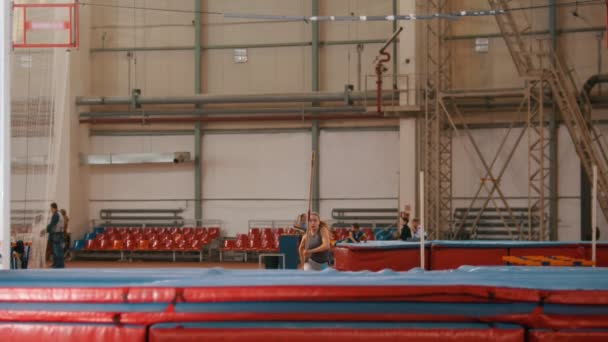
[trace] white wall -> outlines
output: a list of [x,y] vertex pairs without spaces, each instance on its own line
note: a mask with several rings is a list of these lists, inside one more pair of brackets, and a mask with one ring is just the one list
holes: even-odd
[[[224,134],[204,134],[203,142],[203,219],[217,219],[223,222],[225,236],[231,236],[247,231],[249,220],[294,220],[298,213],[307,211],[310,173],[311,137],[309,132],[286,133]],[[321,215],[328,219],[334,207],[371,207],[392,208],[397,206],[398,180],[398,131],[357,131],[339,132],[323,130],[320,137]],[[91,199],[89,207],[91,218],[98,218],[99,210],[105,208],[185,208],[184,217],[190,220],[194,218],[194,178],[192,165],[138,166],[91,166],[89,188]],[[94,136],[90,138],[90,154],[120,153],[192,151],[193,136],[125,137]]]
[[322,131],[320,138],[320,194],[321,198],[320,209],[322,217],[331,219],[331,209],[336,208],[397,208],[398,204],[399,135],[399,131],[340,132]]
[[[99,219],[99,210],[106,209],[136,208],[141,209],[145,208],[184,209],[183,217],[190,219],[194,217],[193,203],[194,191],[193,187],[194,173],[192,164],[180,164],[176,165],[140,165],[96,166],[90,167],[89,182],[89,211],[90,219]],[[193,156],[193,136],[146,136],[124,137],[94,136],[89,140],[91,154],[128,153],[156,153],[181,151],[190,152]]]
[[221,219],[224,224],[224,234],[229,236],[248,231],[248,220],[294,220],[298,213],[306,211],[310,168],[311,140],[310,133],[261,134],[211,134],[203,136],[203,219]]

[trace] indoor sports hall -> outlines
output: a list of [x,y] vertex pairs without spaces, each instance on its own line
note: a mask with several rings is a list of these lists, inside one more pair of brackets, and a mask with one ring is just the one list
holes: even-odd
[[608,4],[603,0],[7,0],[0,2],[0,336],[3,341],[107,341],[160,342],[187,341],[500,341],[505,342],[608,341]]

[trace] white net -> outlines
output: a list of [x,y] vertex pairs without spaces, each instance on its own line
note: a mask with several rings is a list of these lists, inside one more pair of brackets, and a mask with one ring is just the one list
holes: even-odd
[[[64,131],[64,122],[67,118],[68,107],[66,98],[69,87],[69,52],[64,49],[27,49],[14,49],[11,56],[11,103],[12,107],[11,132],[11,236],[12,243],[19,240],[32,244],[28,268],[45,268],[45,255],[47,243],[46,226],[50,217],[49,204],[58,200],[58,195],[63,190],[58,188],[61,169],[60,160],[62,149],[61,138]],[[32,19],[49,22],[63,20],[66,11],[32,11]],[[40,30],[36,34],[36,40],[42,42],[53,42],[59,40],[65,30]],[[14,30],[18,32],[23,26],[23,21],[15,19],[13,23]],[[57,203],[61,209],[63,203]]]

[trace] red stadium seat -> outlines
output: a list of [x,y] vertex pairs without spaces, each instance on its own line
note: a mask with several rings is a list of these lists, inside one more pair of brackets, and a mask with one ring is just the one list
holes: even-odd
[[179,234],[177,233],[181,234],[181,228],[175,227],[173,227],[169,229],[169,234],[172,235]]
[[208,229],[208,234],[210,237],[210,239],[214,239],[220,236],[220,228],[218,227],[212,227]]
[[93,250],[97,249],[98,244],[97,241],[98,240],[90,239],[86,241],[85,249],[89,250]]
[[193,234],[194,234],[194,228],[190,227],[184,227],[183,229],[182,227],[182,232],[184,235]]
[[211,240],[209,236],[208,235],[204,235],[204,236],[197,238],[196,237],[191,241],[195,241],[197,240],[201,241],[205,245],[210,243]]
[[137,246],[137,244],[136,240],[130,239],[126,240],[124,240],[123,249],[129,251],[135,250]]
[[149,250],[158,250],[162,249],[162,241],[158,240],[151,240],[149,246]]
[[112,234],[117,233],[117,229],[114,227],[110,227],[106,228],[104,232],[108,234]]
[[110,250],[112,247],[112,242],[109,240],[98,240],[98,245],[97,249],[102,250]]
[[148,240],[151,241],[155,240],[159,240],[159,238],[157,234],[153,233],[150,233],[152,234],[143,237],[144,240]]
[[114,250],[118,250],[117,251],[123,250],[124,244],[123,240],[113,240],[112,248],[110,249]]
[[163,241],[167,240],[170,240],[171,239],[171,235],[167,233],[162,233],[164,234],[160,234],[157,238],[157,240]]
[[371,228],[367,228],[363,230],[365,235],[368,241],[369,240],[375,240],[375,235],[372,229]]
[[221,250],[226,251],[234,250],[236,247],[236,240],[231,239],[229,240],[224,240],[223,242],[223,246],[221,249]]
[[276,231],[275,236],[276,234],[281,235],[285,234],[285,228],[277,228]]
[[270,251],[272,247],[272,242],[267,240],[261,240],[260,245],[258,251],[263,252]]
[[184,239],[181,239],[181,240],[175,243],[174,244],[174,249],[179,251],[183,251],[187,249],[187,246],[190,242]]
[[275,240],[276,236],[274,234],[264,233],[261,235],[261,239],[264,240],[272,241]]
[[131,236],[132,235],[142,235],[143,233],[143,228],[139,227],[134,227],[130,229]]
[[184,240],[184,236],[182,234],[178,233],[172,236],[172,240],[176,243],[182,240]]
[[272,250],[274,252],[278,252],[279,250],[280,244],[279,240],[275,240],[273,243]]
[[95,240],[99,241],[105,239],[105,234],[103,233],[99,233],[97,234],[96,235]]
[[[199,240],[195,240],[190,243],[191,244],[186,245],[186,251],[197,251],[197,252],[201,251],[201,250],[204,245],[205,244],[201,241]],[[228,241],[235,241],[233,240],[225,240]]]
[[262,231],[263,235],[264,234],[272,235],[273,233],[273,229],[271,228],[263,228]]
[[246,250],[248,247],[249,243],[249,239],[247,235],[243,234],[238,234],[237,237],[235,247],[235,249],[240,250]]
[[150,245],[150,241],[148,240],[139,240],[137,243],[136,251],[137,250],[149,250]]
[[206,228],[202,227],[199,227],[195,228],[195,236],[199,236],[206,235],[208,233]]
[[262,246],[261,239],[257,238],[251,238],[253,239],[249,239],[249,244],[247,250],[250,251],[254,252],[262,250]]
[[163,241],[160,246],[160,249],[163,250],[173,250],[174,246],[174,241],[170,239]]
[[252,236],[258,236],[260,235],[260,231],[259,228],[250,228],[249,231],[249,235]]
[[165,227],[161,227],[157,228],[157,233],[160,235],[167,233],[168,233],[168,229]]
[[191,233],[187,233],[189,234],[184,234],[183,236],[183,240],[187,241],[189,242],[194,240],[195,239],[195,235]]

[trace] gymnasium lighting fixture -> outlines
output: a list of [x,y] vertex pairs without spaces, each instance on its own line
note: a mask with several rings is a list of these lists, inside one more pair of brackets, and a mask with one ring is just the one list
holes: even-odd
[[108,154],[86,155],[81,156],[81,163],[87,165],[123,165],[146,164],[179,164],[192,162],[192,160],[190,152],[175,152],[171,153],[148,153],[126,154]]

